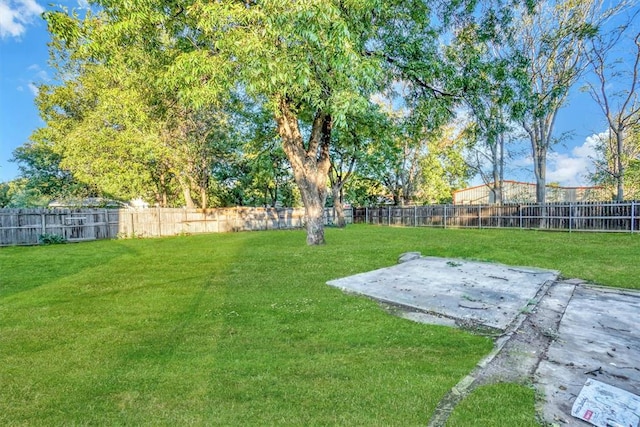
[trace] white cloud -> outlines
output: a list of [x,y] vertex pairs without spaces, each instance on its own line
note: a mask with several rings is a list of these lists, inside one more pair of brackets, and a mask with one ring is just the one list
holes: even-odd
[[591,185],[587,176],[593,172],[594,165],[593,160],[597,154],[595,148],[602,134],[595,134],[586,138],[582,145],[574,147],[570,153],[549,153],[547,167],[547,183],[556,182],[563,186],[587,186]]
[[51,79],[47,71],[41,68],[39,64],[33,64],[27,68],[33,75],[37,80],[44,81],[50,81]]
[[37,17],[45,11],[35,0],[0,0],[0,39],[11,37],[20,37],[26,30],[26,25],[30,24]]
[[37,96],[39,92],[39,88],[34,83],[30,82],[29,84],[28,82],[28,87],[31,92],[34,96]]
[[38,64],[34,64],[27,67],[27,72],[25,78],[20,78],[19,81],[20,84],[15,89],[20,92],[25,92],[27,89],[32,95],[37,96],[39,93],[39,85],[51,81],[51,78],[46,70],[42,69]]

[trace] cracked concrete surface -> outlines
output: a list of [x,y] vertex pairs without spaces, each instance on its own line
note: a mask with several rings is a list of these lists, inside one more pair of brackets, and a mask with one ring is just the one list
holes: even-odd
[[577,285],[567,306],[555,339],[551,344],[535,373],[534,382],[546,397],[541,409],[545,420],[566,425],[589,425],[570,417],[571,407],[587,378],[592,378],[640,396],[640,329],[638,325],[640,310],[640,293],[624,290]]
[[542,285],[557,278],[559,272],[526,267],[515,267],[498,264],[430,257],[419,257],[394,266],[331,281],[327,283],[346,291],[364,294],[379,300],[462,322],[497,329],[503,331],[507,329],[520,311],[524,311],[535,303],[534,298]]
[[593,378],[635,394],[640,394],[640,328],[636,327],[640,311],[640,292],[591,286],[579,280],[559,280],[557,271],[455,259],[421,257],[419,253],[408,253],[401,256],[399,265],[327,282],[345,291],[366,295],[394,307],[393,313],[415,321],[466,327],[496,336],[494,351],[480,362],[475,369],[445,396],[429,424],[433,426],[443,425],[456,404],[476,387],[487,383],[532,381],[541,396],[537,409],[541,420],[547,424],[584,426],[588,424],[571,416],[571,407],[587,378]]

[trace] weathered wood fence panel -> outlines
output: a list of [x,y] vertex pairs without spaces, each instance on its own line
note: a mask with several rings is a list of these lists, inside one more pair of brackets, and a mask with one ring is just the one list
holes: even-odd
[[114,238],[118,233],[118,211],[105,209],[0,209],[0,245],[37,244],[42,235],[50,235],[59,236],[68,241],[78,241]]
[[[0,209],[0,246],[38,244],[41,236],[46,235],[59,236],[70,242],[127,237],[155,237],[188,234],[304,228],[304,208],[265,208],[239,207],[201,210],[154,208],[139,210],[115,209]],[[325,212],[325,224],[332,224],[335,219],[335,211],[329,207]],[[344,209],[347,223],[352,223],[351,209]]]
[[397,226],[415,226],[465,228],[510,228],[579,231],[636,232],[640,231],[640,203],[636,201],[628,202],[597,202],[532,204],[494,205],[438,205],[403,207],[392,206],[357,208],[353,208],[353,222]]

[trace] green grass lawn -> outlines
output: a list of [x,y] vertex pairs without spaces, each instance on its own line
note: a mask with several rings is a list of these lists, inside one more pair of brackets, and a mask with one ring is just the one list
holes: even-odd
[[[327,229],[327,246],[307,248],[303,231],[262,232],[195,236],[158,239],[109,241],[40,247],[0,248],[0,425],[58,425],[62,424],[135,425],[425,425],[439,400],[493,347],[489,339],[446,327],[422,325],[390,316],[369,299],[344,294],[324,284],[327,280],[394,264],[400,252],[420,251],[425,255],[460,257],[558,269],[567,277],[578,277],[606,285],[639,288],[640,235],[552,233],[511,230],[450,230],[351,226],[345,230]],[[525,387],[506,411],[534,422],[532,400]],[[508,385],[486,390],[479,398],[490,401]],[[456,417],[472,416],[477,405],[471,405]]]
[[532,388],[516,384],[492,384],[477,388],[455,408],[447,423],[447,427],[475,427],[498,426],[521,427],[534,427],[538,425],[534,412],[535,394]]

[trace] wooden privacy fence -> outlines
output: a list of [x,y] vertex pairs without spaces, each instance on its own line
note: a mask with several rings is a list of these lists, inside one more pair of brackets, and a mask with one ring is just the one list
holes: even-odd
[[[304,208],[265,208],[239,207],[201,210],[154,208],[138,210],[120,209],[0,209],[0,246],[38,244],[42,235],[59,236],[68,241],[73,242],[124,237],[155,237],[188,234],[299,228],[304,227]],[[328,207],[325,211],[325,224],[334,223],[335,211]],[[345,209],[346,222],[352,222],[351,209]]]
[[404,207],[391,206],[359,208],[353,208],[353,222],[384,225],[475,228],[506,228],[539,229],[574,231],[637,232],[640,228],[640,203],[636,201],[629,202],[597,202],[499,205],[439,205]]

